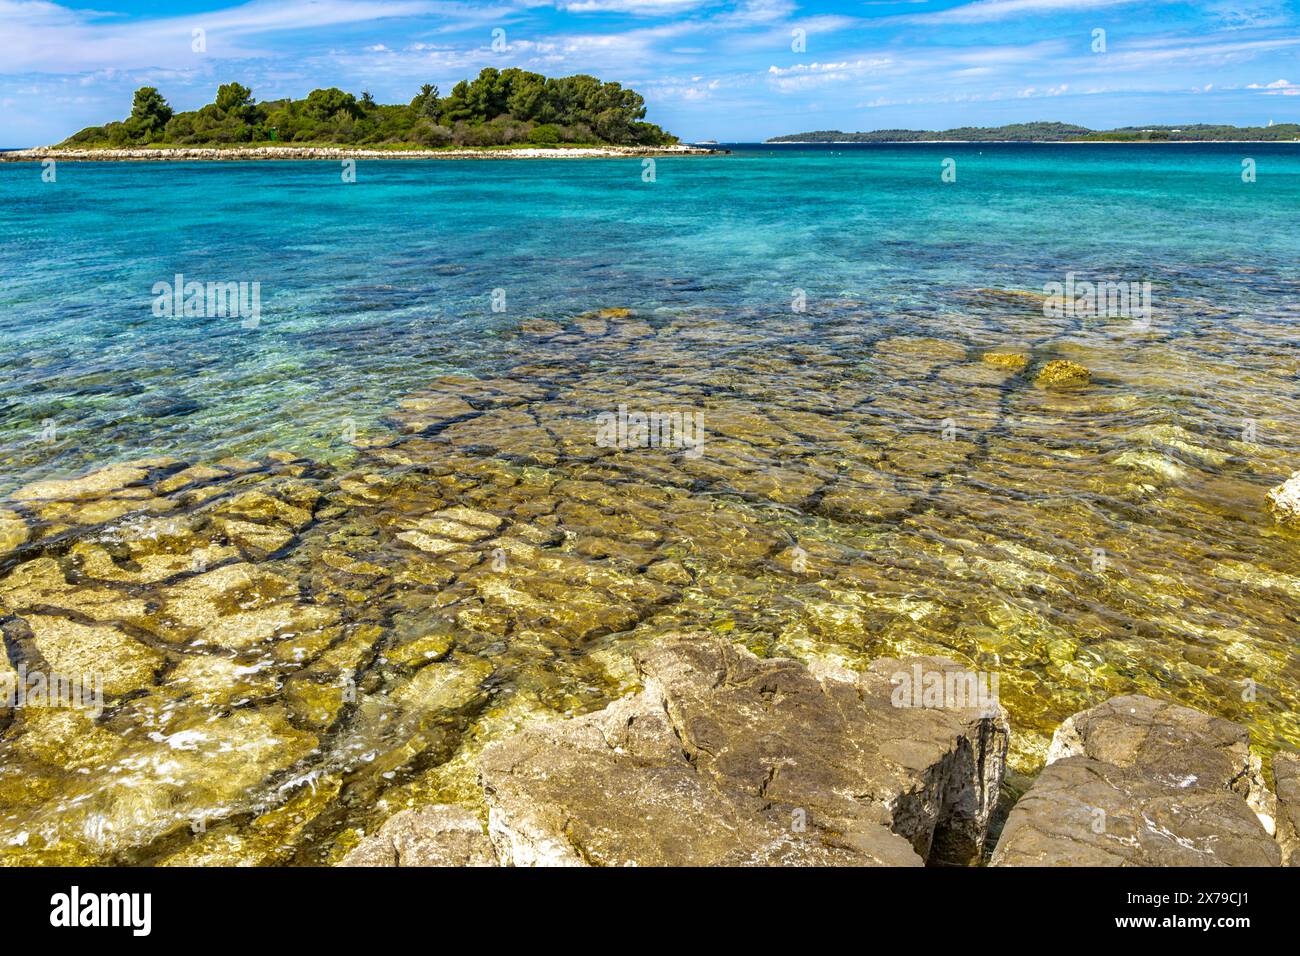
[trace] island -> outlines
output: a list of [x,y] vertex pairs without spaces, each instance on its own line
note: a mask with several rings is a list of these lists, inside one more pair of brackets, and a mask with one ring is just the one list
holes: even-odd
[[887,129],[852,133],[835,130],[822,130],[772,137],[764,142],[771,144],[789,143],[818,144],[949,142],[1183,142],[1300,141],[1300,123],[1272,124],[1262,127],[1240,127],[1228,125],[1192,124],[1179,127],[1167,126],[1124,127],[1101,131],[1074,124],[1044,121],[1012,124],[996,127],[962,127],[938,131],[902,129]]
[[484,68],[474,80],[461,80],[445,97],[434,84],[425,84],[408,104],[380,105],[368,90],[356,95],[335,87],[313,90],[303,99],[255,100],[252,89],[236,81],[219,85],[213,102],[193,111],[176,112],[156,87],[142,87],[135,92],[130,113],[125,119],[83,129],[55,146],[3,153],[0,159],[15,161],[42,159],[143,159],[378,158],[469,157],[510,158],[717,153],[685,144],[659,126],[645,121],[645,99],[635,90],[585,74],[555,78],[519,69]]

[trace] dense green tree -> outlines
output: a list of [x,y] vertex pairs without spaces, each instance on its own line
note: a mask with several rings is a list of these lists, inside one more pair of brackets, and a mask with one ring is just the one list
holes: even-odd
[[172,109],[155,87],[142,87],[135,92],[130,117],[126,124],[131,137],[143,141],[152,141],[161,135],[166,125],[173,115]]
[[356,97],[337,88],[314,89],[308,96],[306,102],[306,109],[309,115],[321,120],[331,119],[341,115],[351,118],[360,114]]
[[224,113],[239,111],[252,104],[252,93],[251,89],[235,82],[219,86],[216,96],[215,106]]
[[441,98],[437,85],[426,84],[422,85],[420,92],[411,102],[410,107],[417,116],[434,121],[438,118],[441,108]]

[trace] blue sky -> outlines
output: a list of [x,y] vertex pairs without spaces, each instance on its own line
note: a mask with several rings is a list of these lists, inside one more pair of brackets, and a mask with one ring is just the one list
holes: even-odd
[[[217,83],[236,79],[252,87],[259,99],[304,95],[318,85],[370,90],[381,102],[407,102],[424,81],[449,86],[487,66],[517,66],[552,75],[584,72],[630,85],[646,95],[650,118],[687,139],[752,140],[809,129],[935,128],[1055,118],[1096,127],[1152,123],[1300,121],[1300,0],[839,0],[180,0],[165,4],[146,0],[0,0],[0,146],[38,145],[59,140],[77,129],[124,116],[136,86],[156,85],[178,110],[211,102]],[[204,31],[206,50],[193,50],[195,29]],[[1105,48],[1096,50],[1097,30],[1104,31]]]

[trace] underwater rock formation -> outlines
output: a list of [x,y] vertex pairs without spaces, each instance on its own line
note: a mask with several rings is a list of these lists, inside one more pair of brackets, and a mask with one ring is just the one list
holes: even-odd
[[[764,659],[824,660],[866,672],[877,659],[938,655],[1000,676],[999,696],[1015,726],[1007,762],[1030,777],[1044,764],[1053,731],[1070,715],[1112,694],[1153,693],[1248,723],[1261,756],[1295,747],[1299,684],[1291,636],[1300,608],[1300,557],[1289,529],[1273,529],[1260,501],[1295,459],[1283,443],[1244,442],[1237,411],[1163,413],[1144,396],[1184,395],[1207,372],[1241,385],[1227,356],[1065,341],[1029,302],[1010,333],[998,299],[978,333],[956,335],[937,320],[885,315],[868,328],[857,318],[741,323],[705,312],[647,315],[616,308],[524,324],[500,341],[510,363],[486,374],[442,373],[394,408],[384,424],[364,424],[355,445],[332,465],[279,453],[195,463],[159,457],[79,471],[43,470],[0,509],[0,680],[12,686],[18,671],[81,677],[92,659],[106,695],[101,714],[0,705],[0,863],[337,863],[403,809],[459,804],[488,819],[477,767],[483,749],[533,723],[590,714],[641,689],[635,655],[674,634],[715,635]],[[598,445],[598,417],[620,408],[703,415],[704,449]],[[1065,355],[1098,372],[1086,393],[1036,388],[1031,376],[1044,355]],[[982,359],[992,351],[1028,359],[1023,371]],[[1282,396],[1275,379],[1257,379],[1245,395]],[[1246,709],[1239,699],[1245,679],[1269,689]]]
[[1036,384],[1045,388],[1072,388],[1087,385],[1091,379],[1091,373],[1087,368],[1074,362],[1066,360],[1054,360],[1049,362],[1040,369],[1035,379]]

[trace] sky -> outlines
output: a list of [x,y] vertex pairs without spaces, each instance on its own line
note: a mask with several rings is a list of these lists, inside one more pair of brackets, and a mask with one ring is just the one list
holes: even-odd
[[629,85],[645,95],[649,118],[688,141],[742,142],[815,129],[943,128],[1055,119],[1094,127],[1205,122],[1250,125],[1300,121],[1300,0],[544,0],[85,0],[0,0],[0,146],[43,145],[128,114],[133,89],[155,85],[178,111],[212,102],[217,84],[237,79],[260,98],[300,97],[323,85],[370,92],[381,102],[407,102],[426,81],[444,90],[488,66],[525,68],[553,76],[586,73]]

